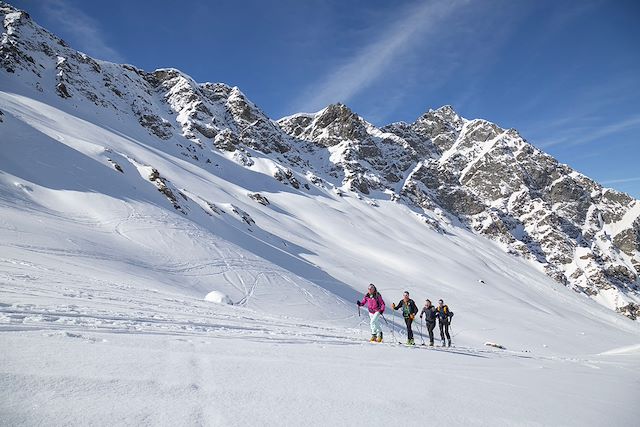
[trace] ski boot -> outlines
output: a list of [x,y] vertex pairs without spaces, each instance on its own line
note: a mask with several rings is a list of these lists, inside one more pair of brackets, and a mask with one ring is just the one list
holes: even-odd
[[446,345],[446,342],[443,338],[442,341],[442,342],[440,346],[443,347],[447,346]]
[[432,347],[434,346],[434,342],[432,341],[430,341],[429,346]]
[[383,341],[383,336],[382,332],[380,332],[377,338],[377,342],[379,342],[379,343]]
[[370,342],[375,342],[377,340],[377,336],[374,334],[373,334],[370,339]]
[[447,347],[451,347],[451,340],[448,340],[448,342]]
[[407,344],[408,345],[415,345],[415,343],[413,339],[408,339]]

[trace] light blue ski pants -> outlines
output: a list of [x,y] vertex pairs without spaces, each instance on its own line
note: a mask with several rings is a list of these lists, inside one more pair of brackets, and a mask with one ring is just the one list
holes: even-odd
[[369,313],[370,317],[370,323],[371,331],[372,335],[377,335],[380,333],[382,333],[382,329],[380,321],[381,314],[380,312],[376,312],[374,313]]

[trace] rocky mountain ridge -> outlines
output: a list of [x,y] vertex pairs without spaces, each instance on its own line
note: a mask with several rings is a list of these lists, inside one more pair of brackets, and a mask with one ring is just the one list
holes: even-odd
[[[213,168],[210,152],[217,149],[247,168],[255,168],[255,154],[268,156],[274,162],[270,174],[284,185],[305,193],[313,186],[341,195],[367,199],[372,204],[384,198],[408,205],[433,229],[443,233],[452,227],[465,227],[497,242],[509,253],[529,259],[554,279],[634,319],[640,315],[640,203],[627,195],[604,187],[532,146],[514,129],[505,129],[485,120],[466,120],[448,106],[428,111],[412,123],[394,123],[378,129],[344,105],[336,103],[314,114],[298,114],[273,121],[237,88],[220,83],[198,83],[177,69],[161,69],[149,73],[132,66],[96,60],[69,47],[64,41],[37,25],[28,14],[0,1],[3,32],[0,42],[0,76],[4,92],[23,84],[41,95],[52,94],[70,106],[79,99],[88,101],[98,109],[107,109],[125,121],[134,116],[141,129],[155,137],[159,146],[174,145],[181,158],[203,168]],[[188,216],[189,210],[180,203],[188,198],[155,168],[148,168],[147,176],[177,210]],[[251,197],[262,205],[268,204],[268,198],[257,193]]]

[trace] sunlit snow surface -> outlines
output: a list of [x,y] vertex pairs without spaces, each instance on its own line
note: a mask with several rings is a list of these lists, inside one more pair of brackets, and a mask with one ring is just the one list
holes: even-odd
[[[293,189],[274,180],[270,174],[273,158],[253,151],[254,167],[244,167],[218,151],[209,154],[216,161],[202,167],[181,159],[173,143],[161,144],[134,121],[80,100],[69,102],[5,85],[0,93],[0,150],[0,425],[384,425],[440,422],[450,425],[636,425],[639,415],[640,368],[639,325],[556,283],[528,263],[505,254],[499,247],[452,224],[442,234],[433,230],[415,213],[381,193],[362,199],[347,191],[343,198],[328,188]],[[444,298],[455,313],[452,329],[455,348],[451,350],[368,344],[368,316],[359,317],[354,303],[370,282],[376,283],[389,305],[408,289],[420,307],[426,298]],[[185,195],[180,201],[186,213],[178,212],[147,177],[154,167],[167,179],[172,189]],[[214,304],[203,299],[212,290],[228,296],[235,305]],[[404,341],[398,316],[388,311],[385,318],[395,326],[395,337]],[[265,207],[246,196],[257,191],[271,202]],[[507,351],[484,346],[485,341],[504,345]],[[385,323],[385,342],[394,341]],[[243,221],[242,211],[256,223]]]

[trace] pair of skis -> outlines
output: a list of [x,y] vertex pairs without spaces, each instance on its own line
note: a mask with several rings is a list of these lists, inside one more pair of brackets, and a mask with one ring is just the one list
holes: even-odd
[[[393,328],[394,323],[392,322],[390,327],[392,334],[392,339],[398,343],[400,345],[404,345],[408,347],[414,347],[417,345],[415,344],[405,344],[401,342],[396,340],[394,330],[394,326]],[[425,344],[424,337],[422,331],[422,316],[420,319],[420,335],[422,342],[421,346],[423,346],[427,347],[426,342]],[[444,343],[440,348],[451,348],[451,343],[449,339],[449,344],[445,347]],[[384,315],[382,315],[382,317],[387,325],[387,327],[389,327],[389,323],[386,319]],[[436,347],[434,346],[427,346],[430,347]]]
[[[381,315],[387,326],[391,331],[392,338],[393,342],[392,345],[396,345],[394,343],[401,346],[412,348],[428,348],[434,350],[442,350],[451,349],[452,347],[450,343],[445,348],[445,345],[439,346],[427,346],[424,340],[422,332],[422,317],[420,320],[420,334],[422,343],[419,347],[415,344],[406,344],[401,342],[396,339],[395,333],[394,322],[392,321],[390,325],[383,313]],[[360,317],[360,306],[358,306],[358,314]],[[377,344],[383,344],[382,342],[371,342]],[[389,343],[384,343],[385,344]]]

